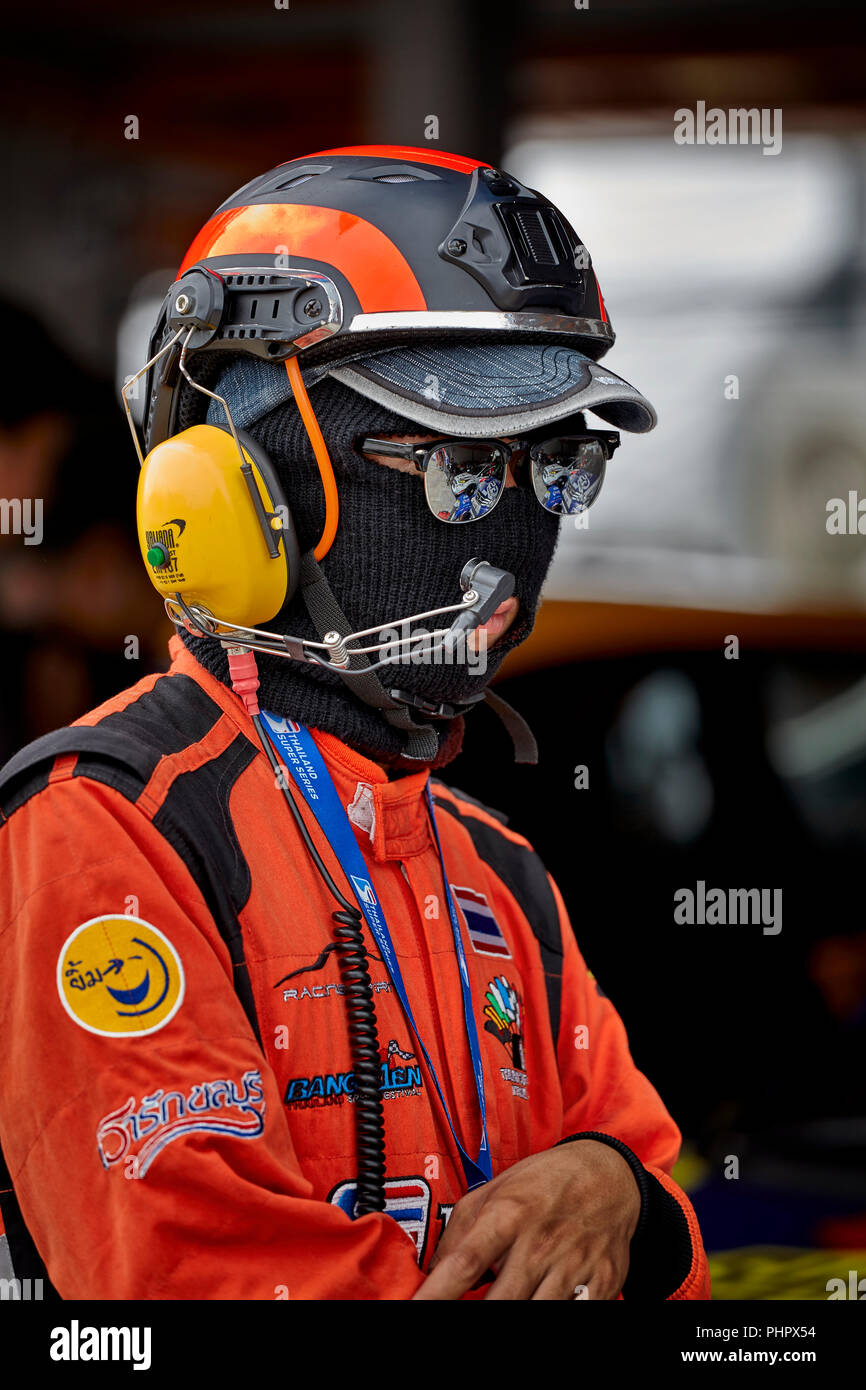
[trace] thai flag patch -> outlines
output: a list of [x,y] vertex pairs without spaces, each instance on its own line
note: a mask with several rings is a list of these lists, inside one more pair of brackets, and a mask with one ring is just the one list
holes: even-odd
[[467,887],[451,885],[454,898],[463,913],[473,948],[478,953],[511,959],[511,952],[484,894]]
[[[399,1223],[415,1244],[419,1264],[423,1258],[430,1215],[431,1194],[429,1184],[421,1177],[412,1176],[385,1181],[385,1212]],[[358,1185],[352,1180],[339,1185],[331,1194],[328,1200],[343,1210],[354,1220]]]

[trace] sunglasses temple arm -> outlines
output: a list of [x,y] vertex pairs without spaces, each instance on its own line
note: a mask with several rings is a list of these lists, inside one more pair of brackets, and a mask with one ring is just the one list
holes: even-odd
[[395,441],[372,439],[364,439],[362,445],[363,452],[380,455],[384,457],[393,457],[414,460],[415,456],[414,450],[415,446]]

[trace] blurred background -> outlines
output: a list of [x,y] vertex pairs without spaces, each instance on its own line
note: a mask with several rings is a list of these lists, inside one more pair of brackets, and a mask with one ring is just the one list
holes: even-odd
[[[355,142],[425,144],[499,164],[558,203],[589,247],[619,341],[604,360],[649,395],[661,421],[649,437],[626,436],[584,528],[567,519],[534,638],[508,661],[498,689],[529,717],[541,744],[540,768],[513,768],[505,737],[483,712],[448,780],[510,814],[560,881],[586,960],[625,1019],[637,1064],[650,1075],[685,1134],[678,1177],[693,1198],[711,1256],[715,1298],[826,1298],[827,1279],[866,1269],[866,928],[862,911],[866,838],[866,511],[857,533],[857,500],[866,498],[866,65],[849,4],[775,0],[628,0],[399,3],[150,0],[145,9],[94,1],[6,13],[0,73],[0,165],[8,199],[0,226],[0,321],[7,350],[0,385],[0,499],[43,498],[43,542],[29,546],[7,521],[0,536],[0,759],[166,663],[167,625],[139,562],[134,536],[135,461],[116,390],[141,363],[155,312],[194,233],[229,192],[278,161]],[[673,893],[697,885],[783,889],[783,927],[676,925]],[[674,112],[697,105],[782,111],[782,147],[675,144]],[[827,532],[832,498],[853,506],[850,534]]]

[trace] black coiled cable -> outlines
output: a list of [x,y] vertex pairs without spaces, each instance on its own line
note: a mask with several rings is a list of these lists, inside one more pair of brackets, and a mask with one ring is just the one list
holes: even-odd
[[381,1061],[372,986],[367,964],[367,952],[363,941],[360,911],[356,908],[332,913],[333,919],[340,924],[335,932],[340,973],[344,985],[355,1086],[355,1111],[358,1168],[356,1214],[385,1210],[385,1146],[384,1109],[381,1088]]
[[307,849],[326,885],[342,908],[331,915],[339,925],[334,934],[341,978],[345,989],[350,1046],[355,1084],[355,1109],[357,1158],[358,1162],[356,1216],[385,1209],[385,1140],[384,1109],[381,1091],[381,1061],[372,984],[367,966],[368,957],[363,939],[361,910],[342,895],[313,843],[300,811],[286,785],[285,772],[263,727],[259,715],[253,715],[252,721]]

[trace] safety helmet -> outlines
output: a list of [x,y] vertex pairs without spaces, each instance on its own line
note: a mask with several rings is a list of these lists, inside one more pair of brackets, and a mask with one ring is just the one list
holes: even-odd
[[461,471],[453,475],[449,480],[452,493],[456,496],[458,496],[477,485],[479,480],[477,474]]
[[[326,557],[339,525],[339,494],[328,450],[307,391],[327,376],[402,417],[444,434],[491,438],[523,435],[589,409],[617,427],[641,433],[655,427],[655,410],[636,388],[598,363],[615,338],[587,250],[564,216],[550,201],[512,176],[479,161],[424,148],[369,146],[325,151],[289,161],[246,185],[219,207],[194,239],[161,306],[145,367],[125,384],[124,399],[141,465],[137,503],[139,543],[148,573],[174,621],[221,638],[233,632],[241,644],[282,608],[298,587],[303,562],[292,513],[279,472],[246,428],[292,397],[302,417],[321,475],[326,507],[324,528],[310,560]],[[131,416],[128,391],[146,376],[144,451]],[[266,634],[255,649],[291,656],[281,635]]]
[[331,367],[417,341],[506,339],[567,345],[597,363],[615,339],[588,251],[565,217],[549,200],[514,177],[479,161],[426,148],[362,146],[323,151],[291,160],[248,182],[221,205],[194,238],[162,305],[151,341],[149,359],[177,333],[183,335],[150,372],[145,437],[147,449],[203,418],[203,401],[191,394],[177,367],[182,342],[199,381],[212,380],[227,351],[277,363],[298,354],[308,385]]
[[567,476],[569,471],[566,465],[556,462],[544,464],[541,472],[542,480],[545,485],[550,486]]

